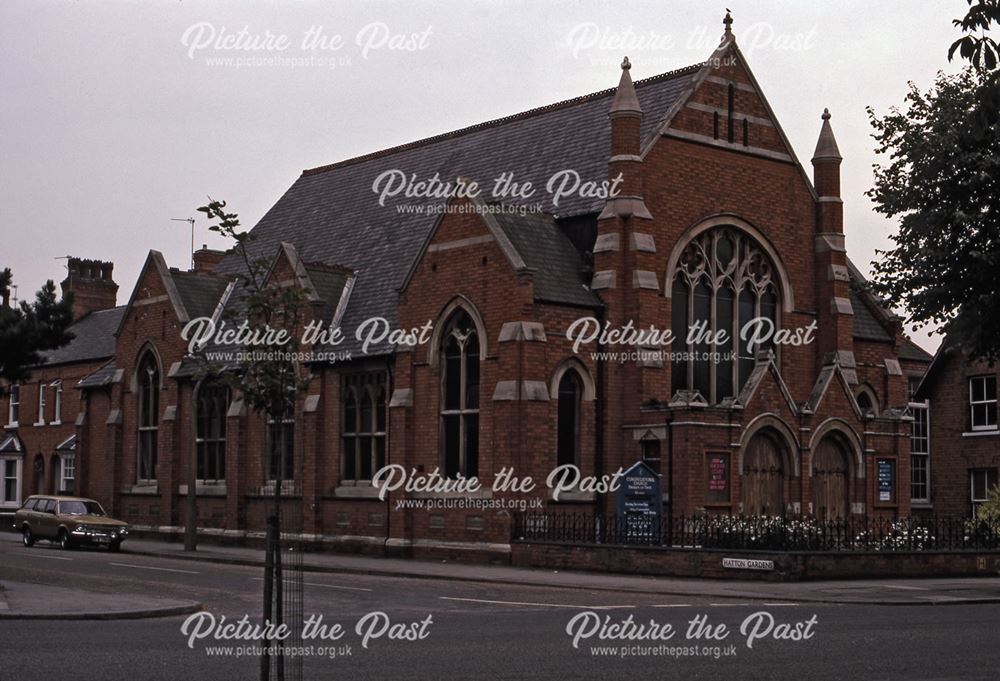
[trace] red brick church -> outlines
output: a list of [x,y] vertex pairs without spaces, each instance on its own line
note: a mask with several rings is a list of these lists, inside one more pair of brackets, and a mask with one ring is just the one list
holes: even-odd
[[[879,304],[846,254],[840,191],[840,156],[829,114],[818,104],[795,115],[816,115],[819,132],[809,171],[800,163],[732,33],[728,16],[723,42],[706,62],[634,82],[626,58],[617,87],[304,172],[254,228],[256,248],[277,258],[272,277],[304,288],[315,318],[344,328],[346,340],[312,365],[312,381],[287,421],[267,424],[227,389],[198,379],[180,332],[192,319],[217,316],[234,301],[239,262],[214,251],[198,251],[191,271],[174,270],[153,250],[123,307],[116,307],[110,264],[73,260],[65,286],[82,306],[75,338],[11,396],[0,456],[8,506],[35,491],[73,491],[93,497],[141,530],[178,534],[183,526],[189,462],[196,461],[199,522],[205,533],[238,540],[261,536],[275,479],[284,479],[286,528],[328,546],[399,553],[506,553],[518,500],[539,499],[544,510],[614,511],[614,497],[584,483],[554,499],[543,483],[528,495],[489,489],[504,468],[541,482],[562,463],[598,479],[643,460],[664,477],[663,505],[670,513],[791,514],[831,518],[910,515],[913,487],[927,481],[927,459],[911,455],[914,418],[910,392],[932,359],[902,334],[900,321]],[[542,190],[570,170],[586,185],[609,191],[575,191],[551,201],[549,195],[429,199],[373,193],[375,179],[392,172],[487,188],[503,173]],[[485,488],[471,495],[395,490],[381,500],[371,482],[374,472],[395,463],[416,474],[479,477]],[[608,342],[607,336],[577,345],[567,333],[590,326],[672,330],[676,339],[670,348]],[[375,317],[393,328],[428,331],[418,343],[361,342],[354,333]],[[754,318],[792,333],[751,345],[738,334]],[[51,416],[54,399],[62,399],[57,425]]]

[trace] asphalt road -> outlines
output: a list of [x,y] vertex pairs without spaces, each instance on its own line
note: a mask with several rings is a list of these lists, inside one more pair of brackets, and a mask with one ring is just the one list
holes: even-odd
[[[696,679],[759,679],[990,680],[1000,679],[1000,605],[873,606],[746,602],[709,598],[694,598],[374,576],[305,573],[304,615],[322,615],[326,624],[341,624],[345,631],[340,639],[305,641],[304,678],[309,679]],[[238,656],[248,643],[199,639],[191,643],[181,630],[185,617],[126,621],[0,621],[0,680],[86,681],[105,679],[255,680],[257,658]],[[94,593],[139,594],[200,601],[215,618],[258,618],[261,569],[96,551],[64,552],[43,544],[30,549],[0,541],[0,581],[67,586]],[[674,625],[674,636],[664,642],[585,638],[593,622],[613,624],[629,617],[638,624]],[[687,639],[690,620],[700,617],[729,629],[723,640]],[[748,627],[759,621],[759,637],[750,648],[740,625],[760,612]],[[425,637],[416,640],[394,640],[378,632],[387,618],[391,631]],[[811,634],[805,641],[774,640],[777,629]],[[366,649],[356,628],[359,622],[375,622]],[[577,618],[578,648],[566,632],[572,618]],[[765,634],[770,617],[775,619],[770,635]]]

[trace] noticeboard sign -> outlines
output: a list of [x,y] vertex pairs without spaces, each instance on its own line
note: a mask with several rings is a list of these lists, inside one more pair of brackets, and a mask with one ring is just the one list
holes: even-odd
[[878,501],[891,503],[894,499],[895,479],[895,461],[891,459],[877,459],[877,483]]
[[662,513],[663,493],[663,477],[643,461],[638,461],[623,472],[616,495],[616,509],[619,520],[625,524],[625,539],[648,540],[659,531]]

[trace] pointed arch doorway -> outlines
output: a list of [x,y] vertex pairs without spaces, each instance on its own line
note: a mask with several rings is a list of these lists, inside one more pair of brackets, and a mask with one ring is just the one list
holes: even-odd
[[785,510],[785,484],[787,473],[785,463],[787,459],[784,443],[778,434],[767,428],[754,434],[746,446],[743,457],[742,478],[742,502],[743,514],[755,516],[768,516],[783,515]]
[[829,434],[821,439],[812,454],[813,515],[820,520],[842,520],[847,517],[849,508],[848,497],[849,492],[850,460],[848,451],[843,442],[833,434]]

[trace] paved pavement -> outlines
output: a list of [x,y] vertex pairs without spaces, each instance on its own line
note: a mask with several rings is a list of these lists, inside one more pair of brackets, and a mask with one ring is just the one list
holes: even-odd
[[0,581],[0,619],[75,619],[88,620],[111,619],[132,619],[170,616],[193,613],[202,609],[202,605],[196,601],[169,599],[134,593],[100,593],[48,584],[43,585],[27,582],[19,582],[6,579]]

